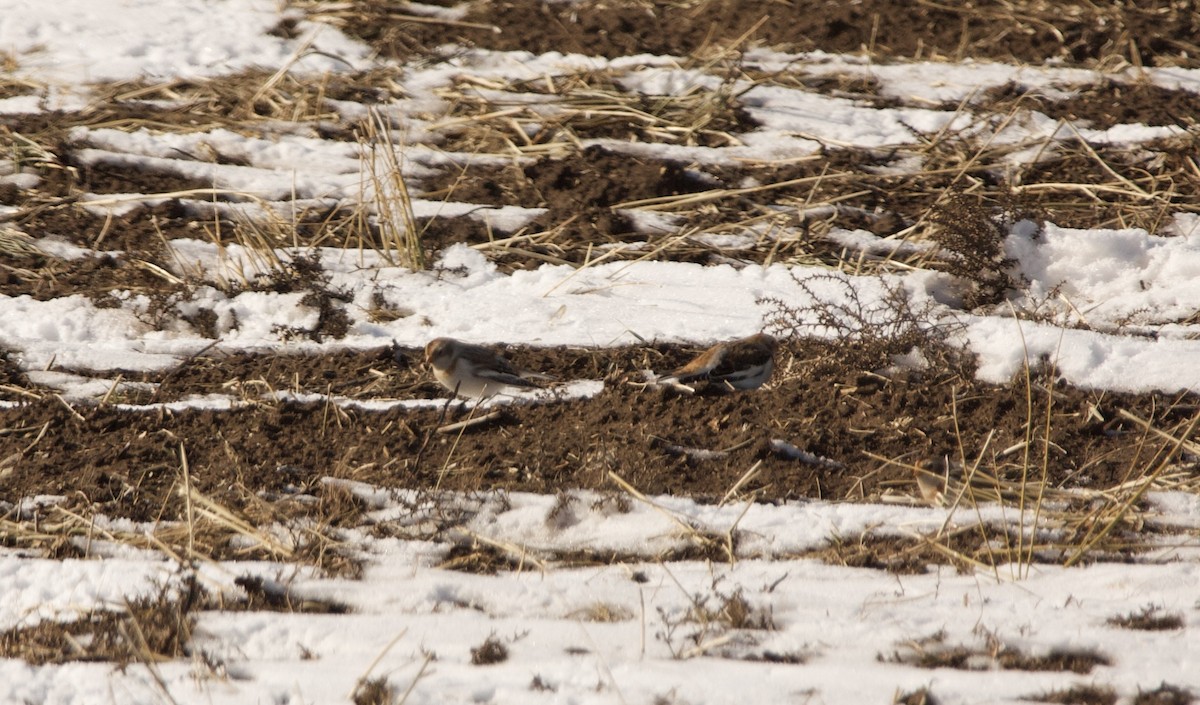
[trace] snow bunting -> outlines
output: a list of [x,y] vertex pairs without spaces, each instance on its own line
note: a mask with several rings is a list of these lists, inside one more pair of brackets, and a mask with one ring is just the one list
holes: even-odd
[[425,349],[424,359],[431,367],[435,377],[441,385],[460,396],[479,399],[487,398],[502,392],[506,387],[540,387],[537,383],[530,381],[527,377],[540,376],[518,370],[500,355],[484,347],[448,338],[437,338],[428,343]]
[[774,358],[778,343],[772,336],[760,333],[749,337],[720,343],[709,348],[687,364],[666,375],[660,376],[657,382],[682,385],[690,381],[706,379],[711,383],[739,390],[749,390],[758,388],[768,380],[773,372]]
[[917,466],[912,467],[913,472],[918,491],[924,501],[932,506],[944,506],[946,501],[946,492],[951,464],[945,456],[938,456],[924,461]]

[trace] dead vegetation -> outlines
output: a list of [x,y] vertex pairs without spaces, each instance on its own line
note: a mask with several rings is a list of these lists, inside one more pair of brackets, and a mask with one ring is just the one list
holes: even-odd
[[244,575],[234,579],[234,584],[244,592],[244,597],[240,596],[230,601],[219,599],[209,600],[220,609],[244,611],[272,611],[290,613],[323,614],[347,614],[350,610],[349,606],[339,601],[296,594],[287,584],[255,575]]
[[663,626],[655,635],[669,647],[674,658],[683,660],[706,655],[716,655],[726,658],[744,658],[751,660],[764,658],[763,654],[752,653],[748,655],[743,652],[758,645],[752,632],[768,632],[777,629],[770,609],[753,606],[740,588],[724,592],[714,583],[711,592],[689,595],[690,605],[680,613],[659,608],[659,617]]
[[[216,241],[243,243],[269,263],[280,246],[350,245],[372,247],[390,260],[418,268],[448,237],[466,239],[505,267],[526,268],[547,262],[585,267],[608,260],[669,259],[719,264],[774,263],[817,264],[859,274],[940,266],[972,283],[965,305],[995,304],[1021,283],[1010,279],[1000,245],[1014,216],[1071,227],[1144,227],[1156,232],[1171,225],[1172,214],[1196,212],[1199,174],[1192,157],[1196,136],[1187,131],[1133,150],[1086,142],[1075,127],[1075,136],[1015,143],[997,138],[1041,107],[1063,120],[1095,121],[1124,94],[1147,90],[1142,83],[1082,88],[1076,110],[1068,98],[1049,103],[1015,85],[949,108],[971,118],[968,123],[917,136],[916,144],[864,150],[827,145],[812,158],[770,164],[741,160],[736,168],[695,167],[639,156],[644,174],[624,168],[628,153],[601,160],[581,141],[596,137],[652,143],[729,146],[756,129],[752,111],[741,104],[746,93],[763,84],[804,86],[816,80],[801,67],[762,73],[729,47],[694,64],[714,79],[670,94],[651,95],[625,89],[620,81],[632,68],[584,71],[502,82],[463,71],[443,90],[445,113],[428,116],[447,156],[441,176],[425,178],[413,194],[487,204],[550,208],[551,213],[512,233],[495,233],[468,223],[437,223],[412,217],[408,182],[396,178],[405,144],[392,142],[396,124],[345,120],[322,105],[329,95],[348,96],[370,107],[400,97],[397,75],[326,74],[317,86],[287,73],[248,72],[217,82],[114,86],[106,91],[112,113],[65,114],[37,123],[19,117],[10,121],[12,149],[27,156],[19,163],[48,174],[72,166],[64,136],[73,127],[149,130],[170,129],[136,112],[150,99],[178,103],[180,116],[218,114],[262,135],[282,124],[334,126],[348,139],[358,138],[372,167],[363,173],[370,208],[330,208],[289,217],[267,215],[257,232],[246,222],[208,230]],[[136,190],[238,200],[246,196],[160,172]],[[244,158],[202,144],[181,160],[246,165]],[[838,231],[864,229],[889,240],[864,249],[839,242]],[[18,223],[70,201],[44,202],[5,217]],[[669,226],[649,231],[629,214],[670,214]],[[1121,122],[1152,121],[1150,113],[1117,115]],[[510,158],[506,168],[494,160],[471,161],[479,153]],[[949,259],[940,263],[929,242],[937,242]],[[160,259],[146,258],[150,266],[169,270]],[[342,79],[349,87],[325,86]]]
[[386,677],[377,677],[360,681],[353,692],[351,700],[355,705],[392,705],[397,702],[399,693]]
[[[970,118],[902,145],[866,150],[826,145],[810,157],[716,166],[628,153],[617,142],[715,149],[736,146],[761,127],[750,98],[758,87],[783,87],[876,105],[901,106],[867,73],[824,74],[800,65],[766,72],[742,53],[753,41],[774,36],[775,24],[738,19],[690,50],[682,65],[703,79],[664,95],[626,88],[641,68],[633,65],[507,80],[460,71],[437,93],[444,106],[426,118],[444,172],[410,184],[398,124],[377,110],[365,120],[345,120],[340,103],[382,107],[406,97],[400,68],[328,73],[312,79],[286,71],[249,70],[217,79],[97,86],[95,102],[84,112],[4,117],[0,143],[13,168],[41,179],[33,189],[2,188],[3,293],[49,298],[83,292],[98,306],[119,306],[129,293],[148,297],[139,319],[157,331],[182,322],[214,342],[240,322],[193,303],[198,291],[301,293],[316,323],[275,329],[280,340],[335,341],[349,332],[354,293],[333,287],[314,248],[371,249],[389,264],[420,270],[445,243],[465,241],[505,269],[661,260],[741,267],[779,263],[821,266],[827,271],[796,280],[808,301],[760,300],[767,328],[790,341],[780,376],[810,384],[814,392],[743,403],[723,399],[712,416],[629,393],[604,402],[634,411],[570,417],[579,429],[665,416],[673,425],[635,438],[601,431],[557,457],[536,449],[513,450],[503,439],[560,413],[531,410],[450,444],[431,440],[422,416],[370,418],[332,400],[437,395],[407,351],[377,351],[299,362],[271,356],[197,354],[167,373],[117,373],[97,408],[76,410],[6,359],[4,395],[30,405],[0,432],[0,476],[28,482],[57,461],[47,446],[79,442],[68,424],[86,426],[103,458],[73,484],[56,479],[69,501],[28,511],[20,502],[39,488],[29,483],[6,498],[2,543],[55,556],[90,556],[106,542],[159,550],[183,560],[263,559],[313,565],[331,574],[354,575],[362,566],[341,544],[338,531],[367,522],[364,502],[340,485],[264,480],[277,466],[311,474],[333,462],[346,475],[382,483],[427,461],[458,490],[582,488],[610,490],[613,466],[661,467],[679,476],[639,478],[639,488],[763,499],[823,496],[923,500],[969,518],[989,503],[1013,511],[1013,523],[961,522],[924,535],[835,537],[813,556],[842,565],[921,573],[930,563],[997,572],[1004,566],[1130,559],[1150,545],[1146,491],[1194,487],[1186,461],[1195,422],[1180,401],[1156,418],[1157,398],[1126,408],[1074,397],[1065,409],[1050,366],[1005,390],[972,386],[972,360],[950,343],[958,324],[915,306],[901,286],[880,278],[878,300],[862,298],[847,277],[936,268],[957,277],[966,310],[1000,306],[1023,286],[1005,247],[1018,222],[1032,238],[1042,223],[1166,229],[1173,214],[1200,212],[1200,179],[1194,130],[1129,149],[1086,141],[1081,130],[1135,122],[1191,126],[1194,98],[1141,81],[1107,80],[1052,100],[1013,83],[942,108]],[[135,169],[78,158],[89,142],[76,128],[197,134],[220,128],[260,137],[293,133],[356,142],[364,163],[358,204],[306,205],[295,210],[165,169]],[[964,22],[952,48],[938,32],[910,51],[873,40],[853,47],[872,56],[934,57],[1000,49],[970,23],[1015,21],[1055,56],[1111,69],[1148,58],[1134,26],[1151,15],[1074,5],[1076,36],[1047,26],[1049,6],[954,8],[925,4],[927,11]],[[159,403],[219,390],[253,409],[257,432],[297,449],[257,465],[241,462],[262,440],[221,432],[222,450],[208,449],[208,466],[243,453],[220,493],[190,486],[175,448],[145,440],[185,433],[188,443],[211,433],[163,413],[123,449],[95,441],[115,423],[105,405]],[[439,567],[480,573],[655,560],[737,561],[739,535],[680,524],[680,545],[657,554],[541,553],[459,532]],[[391,52],[424,51],[446,37],[505,42],[491,31],[509,21],[480,5],[463,21],[410,16],[376,3],[300,4],[312,18],[344,26]],[[559,373],[620,381],[632,367],[667,369],[680,350],[647,344],[634,349],[561,355]],[[547,209],[526,226],[505,234],[468,219],[417,219],[413,197]],[[769,628],[739,596],[724,596],[721,609],[703,605],[669,625],[674,641],[689,623],[688,648],[702,648],[720,631]],[[172,260],[170,241],[199,236],[219,248],[239,245],[248,259],[211,272]],[[79,207],[84,192],[112,195],[111,206],[129,191],[170,196],[165,203],[102,218]],[[244,599],[261,609],[340,609],[295,597],[273,583],[247,577]],[[997,138],[1035,109],[1076,135],[1014,143]],[[59,231],[81,246],[124,253],[70,261],[39,250],[38,236]],[[765,451],[773,441],[732,429],[772,425],[804,440],[807,456]],[[107,528],[102,518],[123,502],[129,515],[170,519],[148,534]],[[253,167],[252,159],[202,142],[178,161]],[[371,298],[372,321],[398,320],[413,313],[379,289]],[[1114,627],[1171,629],[1175,615],[1114,617]],[[1155,61],[1188,63],[1187,40],[1171,39],[1154,51]],[[905,11],[868,3],[881,25],[917,26]],[[857,438],[885,434],[884,455],[864,460]],[[716,456],[732,467],[708,483],[697,470]],[[288,393],[326,395],[317,407],[279,402]],[[700,3],[689,18],[725,18],[720,3]],[[629,616],[599,603],[583,617],[604,621]],[[336,458],[303,437],[326,446],[333,431],[348,444]],[[915,395],[907,387],[921,383],[969,391]],[[514,3],[512,17],[553,12],[542,5]],[[628,483],[612,496],[625,506],[643,496]],[[827,460],[821,471],[796,469],[808,456]],[[1163,9],[1153,21],[1183,26],[1177,13]],[[578,9],[593,18],[634,5]],[[436,526],[439,539],[460,527],[459,517]],[[1105,38],[1097,54],[1085,52],[1084,36]],[[658,4],[659,17],[678,17],[680,5]],[[132,454],[150,469],[116,464]],[[567,502],[551,526],[577,511]],[[940,463],[913,461],[914,448]]]
[[939,702],[928,688],[922,688],[917,690],[903,693],[898,692],[893,698],[893,705],[935,705]]
[[620,83],[625,71],[612,69],[584,71],[539,79],[491,80],[463,75],[438,94],[452,105],[443,118],[433,128],[446,136],[442,146],[450,151],[515,156],[569,156],[584,140],[602,138],[621,140],[712,147],[740,145],[736,134],[754,129],[757,124],[739,104],[733,81],[738,74],[734,65],[724,69],[725,80],[713,88],[700,84],[671,95],[650,95],[626,90]]
[[928,669],[947,668],[962,670],[1000,670],[1057,671],[1088,674],[1097,666],[1109,665],[1111,661],[1104,655],[1090,650],[1052,650],[1044,654],[1031,654],[1004,642],[992,633],[982,630],[983,641],[978,645],[950,645],[946,643],[946,634],[942,632],[899,645],[897,650],[888,656],[880,655],[879,661],[906,664]]
[[327,72],[313,78],[285,67],[275,71],[251,69],[213,79],[174,79],[158,82],[139,80],[98,86],[99,105],[110,105],[108,114],[101,113],[88,125],[126,130],[151,129],[159,131],[204,132],[219,128],[254,134],[273,129],[292,129],[302,125],[325,138],[353,140],[336,108],[339,101],[369,104],[388,102],[406,96],[402,86],[402,74],[399,68],[382,66],[368,71]]
[[1139,691],[1132,701],[1133,705],[1189,705],[1195,702],[1198,696],[1188,689],[1165,683],[1151,690],[1143,690],[1139,687]]
[[490,665],[503,662],[507,660],[509,654],[507,646],[493,634],[486,639],[479,646],[471,648],[471,663],[475,665]]
[[827,349],[826,360],[818,366],[872,373],[890,374],[928,370],[939,376],[969,380],[973,371],[969,354],[949,344],[950,334],[959,327],[954,320],[941,320],[932,313],[932,303],[922,307],[915,306],[902,284],[878,281],[882,294],[870,300],[847,276],[836,273],[816,273],[802,277],[792,276],[805,296],[807,301],[786,301],[775,298],[760,298],[757,303],[766,309],[764,316],[766,330],[782,338],[812,337],[832,341]]
[[1065,689],[1054,690],[1035,696],[1027,696],[1027,699],[1038,702],[1055,703],[1063,705],[1114,705],[1118,700],[1117,693],[1110,688],[1098,686],[1077,684]]
[[1113,2],[1029,0],[961,5],[932,2],[899,5],[883,0],[871,0],[850,6],[830,0],[793,6],[762,0],[735,3],[722,1],[692,2],[624,0],[585,8],[564,7],[539,0],[510,1],[501,9],[490,4],[472,5],[465,16],[452,20],[422,15],[378,1],[333,5],[307,0],[291,3],[316,21],[328,22],[369,43],[386,56],[403,60],[434,55],[433,49],[446,42],[497,50],[523,50],[537,54],[553,51],[613,57],[641,54],[703,56],[742,46],[749,39],[789,51],[823,50],[835,53],[860,53],[880,62],[900,59],[961,61],[965,57],[1036,64],[1052,61],[1112,69],[1124,66],[1194,66],[1200,50],[1191,38],[1197,35],[1197,20],[1186,6],[1158,3],[1133,7]]
[[930,222],[936,227],[931,236],[948,255],[945,269],[962,280],[969,288],[963,295],[965,309],[969,310],[1001,303],[1011,291],[1017,288],[1019,283],[1010,272],[1016,260],[1005,256],[1004,243],[1012,224],[1010,219],[1000,217],[978,202],[960,196],[952,197],[931,215]]
[[[990,432],[976,451],[959,444],[956,459],[946,455],[918,465],[910,464],[917,497],[932,505],[949,507],[948,517],[936,531],[913,536],[915,543],[898,554],[913,557],[930,550],[964,571],[990,571],[1000,580],[1002,567],[1016,580],[1026,575],[1032,563],[1057,563],[1068,566],[1095,561],[1126,559],[1153,548],[1155,527],[1147,521],[1146,493],[1154,489],[1195,488],[1190,463],[1184,455],[1200,417],[1190,405],[1170,428],[1163,428],[1124,409],[1116,414],[1139,430],[1137,457],[1132,458],[1119,485],[1094,492],[1050,484],[1052,458],[1062,451],[1053,441],[1057,396],[1049,384],[1026,370],[1025,437],[1007,448],[992,448],[994,434]],[[1005,512],[1003,521],[984,521],[979,510],[984,506],[998,506]],[[1151,611],[1143,615],[1145,624],[1154,623]],[[879,458],[890,464],[898,461]]]
[[1124,615],[1115,616],[1108,619],[1107,623],[1115,627],[1127,629],[1147,631],[1170,631],[1184,628],[1185,622],[1182,614],[1165,612],[1159,605],[1148,605],[1141,610]]
[[94,610],[67,621],[44,619],[30,626],[19,626],[0,632],[0,657],[22,659],[32,665],[59,664],[71,661],[109,661],[125,666],[134,663],[141,663],[151,667],[158,662],[177,659],[190,653],[190,642],[196,621],[195,611],[202,608],[206,593],[192,577],[177,584],[164,584],[151,594],[130,599],[120,608]]
[[[7,546],[38,550],[49,556],[91,557],[104,555],[119,545],[159,551],[185,566],[194,561],[269,560],[311,565],[330,575],[358,576],[363,568],[359,559],[342,544],[337,527],[349,523],[346,513],[360,514],[361,507],[316,499],[310,506],[304,495],[284,496],[271,501],[241,489],[236,509],[195,487],[185,451],[179,448],[179,463],[168,493],[154,515],[160,519],[169,511],[174,520],[157,523],[150,529],[111,526],[99,508],[103,505],[78,495],[44,504],[4,504],[5,512],[0,518],[0,542]],[[291,598],[285,588],[247,578],[243,587],[248,597],[262,604],[291,604]]]
[[[749,395],[704,398],[706,435],[681,435],[678,430],[649,428],[646,439],[608,438],[589,451],[573,428],[628,428],[621,415],[668,422],[695,404],[613,383],[604,393],[609,403],[525,408],[498,426],[466,432],[457,441],[429,431],[442,422],[438,412],[367,412],[340,405],[334,398],[388,398],[399,390],[422,395],[428,382],[420,367],[392,361],[407,351],[386,349],[326,356],[199,356],[178,370],[146,379],[160,400],[224,390],[245,405],[240,411],[147,415],[113,409],[123,381],[109,381],[110,401],[74,409],[50,393],[10,383],[25,403],[0,430],[0,467],[13,494],[2,521],[5,544],[59,556],[95,556],[113,541],[205,560],[260,558],[313,565],[334,574],[355,574],[359,560],[341,544],[340,531],[368,524],[373,533],[448,541],[443,568],[486,573],[651,561],[706,560],[729,564],[746,557],[738,527],[702,527],[676,516],[677,540],[649,552],[541,551],[456,532],[473,510],[454,510],[436,493],[411,505],[412,522],[377,524],[368,519],[373,502],[333,477],[391,487],[398,472],[417,484],[489,495],[498,489],[592,488],[609,498],[582,504],[568,491],[545,520],[548,527],[568,527],[590,512],[620,512],[663,491],[758,501],[816,496],[927,503],[949,508],[950,521],[933,532],[832,537],[828,546],[810,555],[837,564],[919,573],[931,564],[1022,575],[1032,563],[1074,564],[1099,560],[1131,560],[1153,548],[1173,529],[1156,524],[1147,491],[1195,489],[1189,439],[1197,412],[1187,396],[1120,399],[1057,387],[1051,369],[997,389],[948,376],[947,395],[931,403],[926,385],[910,376],[890,378],[829,362],[831,375],[800,390],[768,389]],[[519,364],[560,375],[609,375],[613,360],[590,353],[516,348],[508,351]],[[56,451],[95,442],[99,458],[139,458],[124,471],[110,462],[63,476]],[[624,368],[646,358],[662,369],[684,361],[687,351],[666,347],[614,351]],[[813,435],[805,424],[776,428],[759,441],[744,429],[763,425],[761,418],[817,417],[829,436]],[[508,434],[529,424],[564,437],[548,446],[523,446],[516,456]],[[514,473],[512,460],[482,470],[473,460],[495,453],[522,463],[576,469],[576,474]],[[884,428],[890,423],[887,439],[874,441],[878,454],[864,454],[852,437],[841,445],[839,428]],[[725,449],[719,462],[669,454],[656,434],[673,435],[681,448]],[[781,354],[784,368],[789,355],[815,365],[829,346],[795,339]],[[826,461],[814,466],[772,449],[780,435]],[[636,473],[638,488],[603,469],[660,466],[668,461],[674,473]],[[166,520],[149,533],[112,528],[106,519]],[[259,466],[251,453],[270,433],[278,453]],[[98,431],[132,421],[138,429],[131,442]],[[50,491],[74,498],[38,507],[21,499]],[[1007,522],[980,522],[979,507],[1003,507]],[[289,393],[327,395],[327,401],[303,404],[282,400]],[[571,460],[605,448],[609,460],[595,466]],[[903,420],[895,410],[920,407],[939,412]],[[912,451],[920,441],[939,449],[914,461]],[[184,440],[191,471],[185,477],[178,440]],[[328,456],[331,434],[347,445]],[[986,419],[998,430],[979,432],[977,419]],[[422,444],[428,446],[419,466],[411,457]]]

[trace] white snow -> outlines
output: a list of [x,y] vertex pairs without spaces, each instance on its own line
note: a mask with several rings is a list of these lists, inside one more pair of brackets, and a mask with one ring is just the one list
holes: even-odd
[[[47,3],[37,0],[12,0],[0,21],[0,46],[14,54],[20,76],[72,87],[92,82],[149,79],[191,78],[229,73],[252,66],[276,67],[291,62],[304,47],[316,48],[349,63],[366,56],[367,49],[325,26],[302,23],[302,38],[289,41],[266,34],[282,19],[278,3],[268,0],[117,0],[102,2],[81,0]],[[299,59],[300,68],[316,71],[346,67],[328,56],[312,55]]]

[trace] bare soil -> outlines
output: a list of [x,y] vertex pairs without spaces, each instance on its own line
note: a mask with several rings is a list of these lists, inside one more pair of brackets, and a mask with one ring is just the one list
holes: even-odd
[[[111,399],[124,403],[169,402],[197,394],[222,394],[245,404],[232,410],[130,411],[111,403],[69,407],[43,390],[28,389],[37,402],[10,389],[4,395],[21,405],[0,411],[0,457],[19,456],[4,480],[6,500],[43,493],[86,496],[106,513],[146,520],[178,515],[181,448],[186,452],[195,488],[241,508],[249,496],[302,486],[320,494],[319,478],[331,474],[391,487],[558,492],[575,488],[613,489],[612,471],[643,491],[719,500],[754,463],[762,464],[743,492],[764,501],[807,498],[852,499],[875,497],[887,489],[914,494],[908,469],[881,460],[890,457],[910,464],[941,455],[972,460],[983,452],[987,465],[1016,482],[1024,464],[1022,451],[1008,451],[1032,432],[1039,449],[1049,426],[1048,480],[1055,486],[1104,489],[1124,481],[1131,469],[1147,466],[1163,444],[1116,415],[1123,408],[1170,430],[1198,412],[1195,398],[1091,392],[1060,386],[1050,391],[1037,379],[1029,392],[1022,381],[1003,386],[984,385],[939,371],[891,379],[829,364],[812,373],[825,343],[794,340],[781,355],[781,371],[771,388],[738,394],[709,390],[690,396],[640,386],[638,369],[672,369],[695,352],[670,345],[611,349],[508,349],[513,362],[563,378],[607,379],[605,390],[592,399],[509,406],[497,421],[457,434],[437,434],[436,427],[469,416],[457,403],[441,409],[372,411],[323,403],[262,401],[262,393],[276,391],[326,394],[353,399],[437,398],[444,395],[418,363],[420,351],[405,349],[306,355],[205,354],[163,374],[125,373],[126,381],[158,382],[157,392]],[[779,439],[829,461],[818,465],[803,462],[772,446]],[[21,373],[13,370],[8,384],[21,387]]]
[[1189,5],[1157,0],[1132,7],[1123,2],[1027,2],[1014,4],[991,0],[963,5],[929,2],[897,3],[886,0],[782,2],[770,0],[721,0],[693,3],[659,1],[562,4],[532,0],[472,3],[463,21],[483,25],[478,27],[388,22],[388,3],[362,2],[358,21],[351,21],[345,29],[391,56],[408,59],[425,54],[445,42],[491,49],[592,54],[613,57],[645,53],[687,56],[735,43],[747,34],[767,44],[795,51],[822,50],[847,54],[867,50],[883,57],[965,59],[970,58],[1037,63],[1053,60],[1088,64],[1116,56],[1140,65],[1195,65],[1196,53],[1189,39],[1200,33],[1200,20]]

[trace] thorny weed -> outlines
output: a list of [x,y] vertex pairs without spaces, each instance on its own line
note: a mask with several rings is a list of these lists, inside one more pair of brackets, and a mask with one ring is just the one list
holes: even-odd
[[977,201],[960,195],[952,198],[935,210],[929,219],[934,226],[931,236],[949,257],[944,266],[947,271],[968,284],[969,288],[964,295],[964,304],[968,310],[1001,303],[1011,290],[1018,289],[1019,281],[1010,271],[1017,262],[1004,254],[1004,242],[1008,234],[1011,216],[998,215]]
[[902,284],[879,279],[882,294],[873,301],[846,275],[828,272],[803,275],[790,274],[807,299],[804,304],[773,297],[758,298],[757,304],[766,307],[765,330],[781,338],[816,337],[832,340],[828,348],[826,364],[869,372],[890,369],[897,365],[908,364],[967,377],[971,369],[971,361],[966,351],[953,347],[949,342],[951,333],[960,326],[958,322],[934,316],[932,302],[915,307]]

